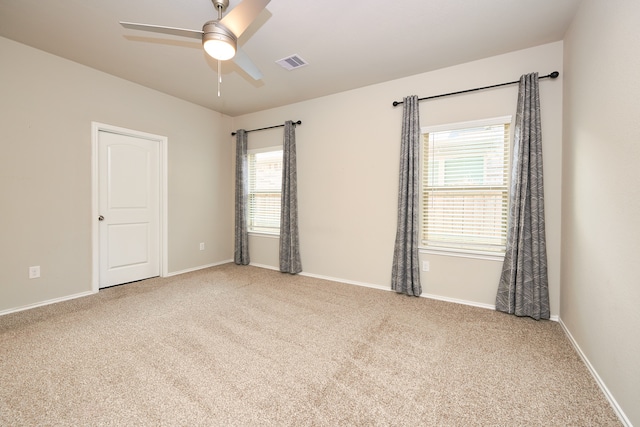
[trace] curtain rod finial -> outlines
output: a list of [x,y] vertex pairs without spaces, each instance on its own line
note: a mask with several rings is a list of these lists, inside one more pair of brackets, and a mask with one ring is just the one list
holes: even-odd
[[555,72],[550,73],[550,77],[553,79],[557,78],[559,76],[559,72],[557,71],[553,71]]

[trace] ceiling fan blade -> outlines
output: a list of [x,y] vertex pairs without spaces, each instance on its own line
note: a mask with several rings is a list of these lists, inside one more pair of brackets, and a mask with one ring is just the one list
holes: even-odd
[[224,17],[220,22],[223,26],[227,28],[238,38],[256,18],[261,11],[262,11],[271,0],[244,0],[229,12]]
[[120,21],[120,24],[124,27],[130,29],[146,31],[178,36],[194,38],[200,40],[202,40],[203,31],[199,30],[184,29],[180,28],[171,27],[136,23],[126,22]]
[[262,73],[246,54],[242,49],[238,48],[234,57],[233,60],[238,66],[248,74],[255,80],[259,80],[262,79],[263,75]]

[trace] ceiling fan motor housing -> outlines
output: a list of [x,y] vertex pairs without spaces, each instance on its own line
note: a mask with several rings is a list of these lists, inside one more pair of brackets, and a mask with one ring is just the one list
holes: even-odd
[[[203,35],[202,39],[203,45],[206,51],[209,52],[207,48],[207,42],[214,41],[225,43],[233,47],[233,51],[232,58],[237,48],[237,38],[233,33],[216,20],[214,21],[210,21],[204,24],[203,29]],[[224,58],[215,58],[219,60]]]

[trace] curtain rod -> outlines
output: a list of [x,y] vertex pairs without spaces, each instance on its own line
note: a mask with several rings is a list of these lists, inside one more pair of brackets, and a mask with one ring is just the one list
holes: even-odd
[[[515,84],[519,84],[519,80],[515,81],[488,86],[455,92],[426,97],[420,98],[417,100],[420,101],[427,100],[437,98],[466,93],[471,92],[498,87]],[[559,76],[559,72],[555,71],[545,76],[540,76],[539,79],[549,78],[554,79]],[[393,104],[394,108],[398,105],[403,104],[403,101],[394,101]]]
[[[282,125],[278,125],[267,127],[257,129],[247,130],[246,133],[257,131],[265,130],[270,129],[281,127],[283,127],[286,125],[284,124],[280,124]],[[299,121],[294,121],[294,126],[296,125],[300,125],[302,124],[301,120],[297,120]],[[232,132],[231,135],[234,136],[235,136],[237,132]]]

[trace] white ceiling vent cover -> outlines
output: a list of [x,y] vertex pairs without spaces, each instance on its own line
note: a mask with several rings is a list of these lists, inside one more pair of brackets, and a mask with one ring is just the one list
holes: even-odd
[[296,54],[290,56],[276,61],[276,63],[289,71],[295,69],[308,65],[306,61]]

